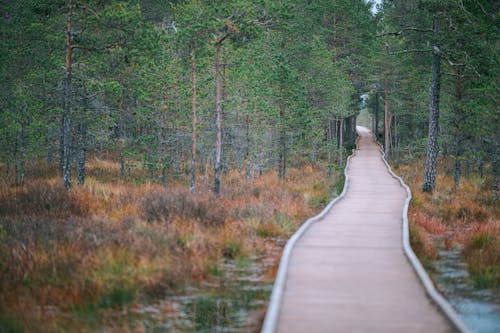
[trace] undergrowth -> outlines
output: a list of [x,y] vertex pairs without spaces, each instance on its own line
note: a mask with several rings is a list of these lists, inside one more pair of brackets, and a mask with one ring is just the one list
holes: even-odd
[[[94,330],[105,321],[107,311],[122,310],[134,304],[160,298],[165,294],[174,294],[189,284],[200,286],[213,275],[220,274],[220,263],[223,258],[241,260],[255,253],[264,253],[270,239],[289,237],[306,218],[316,214],[328,201],[334,192],[335,176],[329,176],[322,169],[309,166],[289,170],[287,181],[281,181],[273,171],[251,181],[235,173],[226,176],[222,196],[214,196],[208,185],[200,181],[196,193],[190,193],[182,178],[167,188],[144,181],[129,183],[119,180],[119,165],[107,160],[89,164],[88,177],[84,186],[74,188],[68,192],[61,186],[57,176],[45,166],[43,170],[32,170],[30,174],[39,176],[22,187],[15,187],[4,182],[0,190],[0,331],[16,332],[31,331],[46,332]],[[277,266],[272,266],[271,271],[265,276],[273,277]],[[273,258],[277,265],[279,258]]]
[[462,178],[458,187],[454,186],[452,175],[446,175],[441,162],[439,167],[435,190],[431,193],[425,193],[421,191],[422,179],[422,161],[415,161],[412,165],[401,166],[396,172],[402,175],[407,183],[411,187],[413,196],[410,207],[409,216],[412,246],[418,256],[427,268],[431,267],[430,262],[437,256],[437,247],[443,245],[447,247],[461,245],[463,257],[467,265],[471,280],[476,288],[485,288],[500,289],[500,204],[492,202],[491,185],[491,179],[474,175]]

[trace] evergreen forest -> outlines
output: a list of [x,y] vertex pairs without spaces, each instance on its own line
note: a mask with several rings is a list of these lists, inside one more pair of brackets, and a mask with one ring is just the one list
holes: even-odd
[[[494,0],[342,0],[28,0],[18,1],[0,0],[0,332],[119,331],[154,331],[160,321],[169,323],[165,331],[213,331],[213,327],[233,327],[234,331],[258,331],[284,243],[302,223],[342,192],[345,161],[356,146],[356,125],[367,126],[379,141],[388,161],[410,186],[414,194],[409,214],[412,245],[429,272],[441,246],[460,246],[460,256],[467,266],[474,289],[500,289],[500,113],[498,109],[500,76],[499,2]],[[232,284],[253,273],[261,277],[253,291],[235,297],[241,286]],[[148,313],[148,303],[160,309],[157,317]],[[171,313],[184,313],[172,320]]]

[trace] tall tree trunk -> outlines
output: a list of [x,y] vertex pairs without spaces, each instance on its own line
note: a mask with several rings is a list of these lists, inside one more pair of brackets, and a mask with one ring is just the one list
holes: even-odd
[[499,198],[499,193],[500,171],[500,148],[497,142],[495,144],[493,157],[492,158],[492,168],[494,178],[493,185],[493,199],[495,203],[498,202]]
[[278,176],[280,179],[284,179],[286,175],[286,149],[287,151],[286,142],[286,138],[285,109],[284,105],[280,104],[280,127],[278,155]]
[[375,137],[378,141],[379,132],[378,134],[379,113],[379,96],[378,92],[375,93],[374,106],[374,128],[373,128]]
[[384,150],[385,158],[389,160],[390,148],[390,142],[391,134],[390,136],[391,126],[391,118],[389,110],[389,97],[388,84],[388,80],[386,79],[384,83]]
[[[15,181],[16,186],[23,186],[25,178],[25,166],[26,150],[24,124],[21,124],[21,128],[17,136],[16,145],[18,149],[16,147],[15,174],[16,174]],[[17,150],[20,152],[17,154]]]
[[159,147],[158,151],[159,155],[159,159],[161,170],[161,182],[164,187],[166,187],[168,182],[168,173],[169,165],[167,157],[167,106],[163,106],[161,112],[161,118],[158,139],[159,143]]
[[62,120],[61,153],[61,166],[64,185],[66,189],[71,189],[71,155],[70,157],[71,149],[71,110],[72,88],[72,52],[73,48],[72,43],[72,28],[73,24],[72,20],[73,12],[73,1],[69,0],[68,7],[69,5],[69,10],[66,35],[66,60],[65,65],[66,67],[65,78],[63,82],[63,115]]
[[123,86],[123,78],[120,74],[120,83],[122,87],[122,90],[120,94],[119,108],[118,131],[118,145],[119,153],[120,175],[122,178],[125,174],[125,161],[124,150],[125,146],[124,119],[124,106],[125,96]]
[[342,117],[340,118],[339,133],[339,165],[342,166],[343,164],[343,142],[344,124],[344,118]]
[[220,60],[221,48],[222,42],[218,42],[216,45],[215,87],[216,111],[216,117],[215,121],[216,129],[216,136],[215,159],[215,166],[214,189],[214,193],[219,194],[220,192],[220,185],[221,181],[220,177],[221,167],[221,157],[222,139],[221,116],[222,111],[221,88],[221,79],[220,66],[221,68]]
[[436,13],[434,20],[434,40],[432,60],[432,70],[431,93],[429,121],[429,128],[425,170],[424,181],[422,188],[423,192],[432,192],[435,187],[436,173],[436,168],[438,149],[438,133],[439,111],[440,89],[440,77],[441,73],[440,68],[440,48],[438,39],[439,27],[439,13]]
[[399,165],[399,153],[398,134],[398,130],[397,115],[395,112],[393,116],[394,122],[393,133],[392,137],[393,137],[392,143],[393,141],[393,147],[392,151],[393,155],[393,159],[396,167],[400,166]]
[[463,76],[461,75],[460,68],[455,68],[456,80],[455,106],[454,121],[454,164],[453,168],[454,186],[458,187],[460,182],[462,165],[461,164],[462,147],[461,146],[461,136],[462,108],[461,104],[462,100],[463,84]]
[[86,149],[87,129],[87,125],[82,121],[78,127],[78,160],[77,177],[78,185],[83,185],[85,180],[85,173],[86,153]]
[[339,117],[335,117],[335,122],[334,120],[335,126],[335,134],[334,136],[336,140],[337,145],[337,149],[341,148],[340,147],[340,142],[339,127],[340,122],[338,118]]
[[190,192],[193,193],[195,189],[195,183],[196,161],[196,144],[197,112],[196,114],[197,108],[196,75],[196,60],[194,46],[191,50],[191,73],[192,93],[191,97],[192,107],[192,131],[191,136],[192,140],[191,145],[191,154],[190,177]]
[[333,24],[332,28],[333,32],[333,51],[332,62],[335,64],[337,61],[338,52],[337,49],[338,45],[338,41],[337,22],[337,16],[335,12],[333,15]]
[[245,149],[245,167],[246,177],[248,180],[251,176],[251,172],[250,159],[250,143],[251,145],[250,138],[250,117],[247,113],[245,121],[245,142],[246,140]]
[[333,163],[332,158],[332,154],[333,130],[333,121],[330,119],[328,122],[327,141],[327,147],[328,163],[329,167],[328,168],[328,173],[332,172],[331,171],[331,166]]

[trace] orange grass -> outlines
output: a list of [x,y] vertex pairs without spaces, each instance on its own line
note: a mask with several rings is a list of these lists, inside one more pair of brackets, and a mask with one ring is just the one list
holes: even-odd
[[500,204],[492,202],[491,179],[474,175],[462,178],[459,186],[455,189],[452,175],[444,175],[443,160],[438,165],[438,175],[433,193],[423,193],[421,189],[423,173],[422,161],[418,160],[412,165],[401,166],[396,172],[402,175],[412,190],[413,197],[410,208],[409,217],[414,250],[425,264],[435,257],[437,245],[454,246],[459,245],[463,246],[463,254],[475,285],[482,288],[489,287],[500,288]]
[[88,177],[85,185],[66,192],[53,173],[38,172],[39,178],[29,181],[21,188],[4,185],[0,189],[0,294],[0,326],[13,330],[64,331],[64,327],[77,331],[86,331],[91,323],[80,318],[78,313],[101,313],[92,317],[94,322],[108,309],[120,308],[171,293],[186,285],[193,284],[198,286],[216,272],[223,258],[236,259],[257,253],[271,256],[276,263],[269,271],[269,278],[274,276],[279,258],[276,246],[284,242],[274,240],[290,236],[306,218],[317,213],[330,198],[336,180],[318,168],[289,169],[287,181],[280,181],[274,171],[249,181],[236,173],[231,173],[224,178],[222,195],[218,198],[211,193],[209,184],[199,183],[195,194],[190,194],[186,187],[187,179],[181,179],[172,182],[168,189],[156,184],[141,181],[142,185],[127,183],[119,179],[119,164],[93,158],[89,163]]

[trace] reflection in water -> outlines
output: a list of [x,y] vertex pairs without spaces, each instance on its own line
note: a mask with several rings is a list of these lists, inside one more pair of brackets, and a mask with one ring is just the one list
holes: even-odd
[[480,290],[474,289],[470,281],[468,273],[466,269],[466,265],[462,260],[460,254],[461,250],[460,246],[449,249],[441,249],[438,253],[438,259],[434,262],[433,266],[436,271],[435,277],[438,287],[457,311],[460,316],[471,332],[484,333],[495,333],[500,332],[500,298],[494,291],[488,290]]
[[276,259],[279,255],[284,240],[277,239],[272,241],[279,246],[271,246],[273,253],[267,253],[261,256],[252,256],[246,259],[234,260],[227,260],[221,263],[220,275],[212,280],[204,283],[200,289],[192,288],[185,289],[182,295],[167,297],[153,304],[144,305],[133,310],[129,319],[135,322],[140,322],[145,331],[150,332],[257,332],[260,327],[261,316],[272,290],[271,281],[265,276],[269,269],[277,263]]

